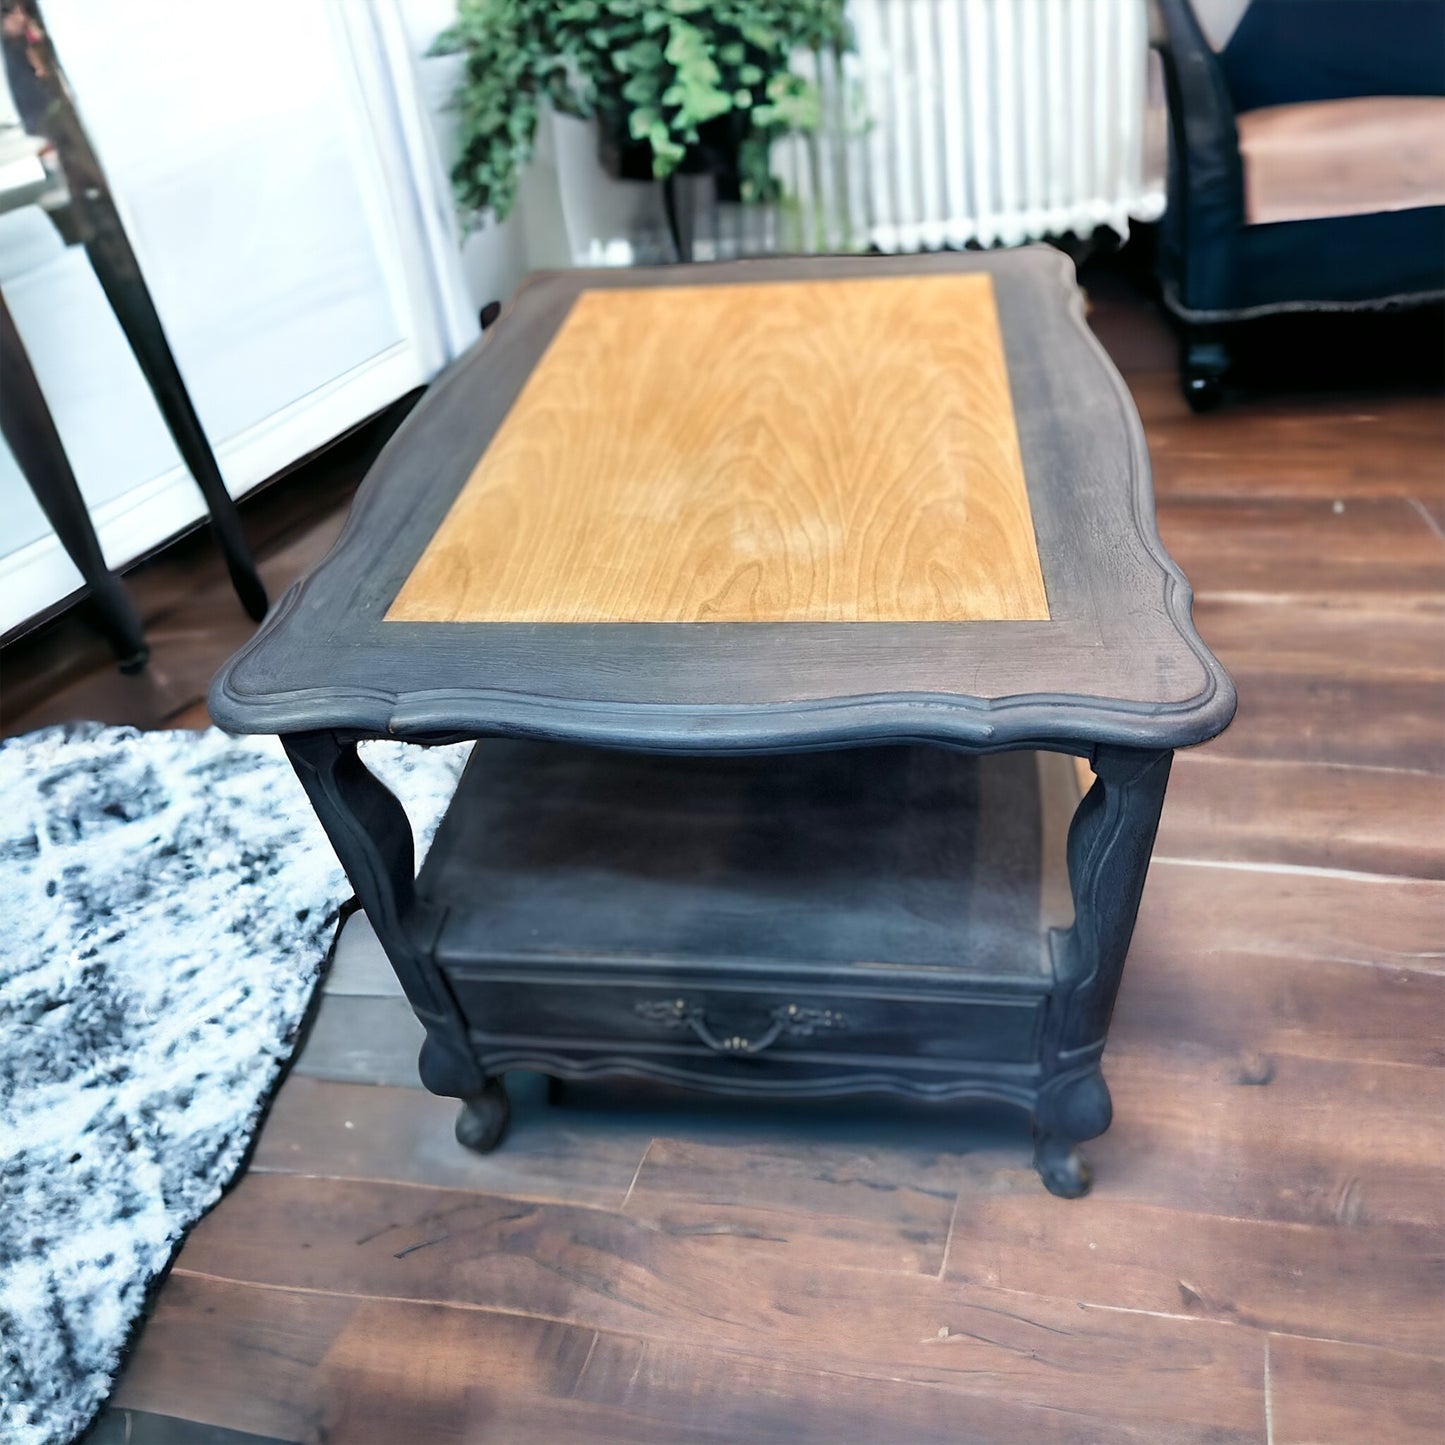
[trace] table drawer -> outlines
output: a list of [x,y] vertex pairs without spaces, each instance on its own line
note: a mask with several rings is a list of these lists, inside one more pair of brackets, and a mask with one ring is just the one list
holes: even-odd
[[569,979],[565,982],[506,976],[485,978],[473,976],[452,979],[472,1031],[485,1044],[542,1039],[559,1046],[619,1045],[671,1053],[788,1057],[859,1055],[943,1064],[972,1061],[1029,1062],[1035,1059],[1046,1000],[1042,994],[1008,996],[983,992],[895,995],[858,989],[793,986],[676,985],[648,980]]

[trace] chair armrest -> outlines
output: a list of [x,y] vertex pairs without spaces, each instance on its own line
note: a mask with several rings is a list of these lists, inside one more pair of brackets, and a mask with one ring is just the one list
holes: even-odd
[[1244,186],[1234,108],[1221,66],[1201,30],[1188,0],[1155,0],[1162,29],[1154,43],[1161,57],[1168,109],[1170,148],[1166,242],[1173,255],[1182,301],[1206,308],[1225,282],[1230,240],[1244,223]]

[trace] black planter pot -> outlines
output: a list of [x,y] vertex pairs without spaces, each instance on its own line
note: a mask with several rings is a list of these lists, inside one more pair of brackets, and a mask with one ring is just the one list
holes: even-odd
[[[690,147],[677,167],[663,182],[663,198],[670,232],[680,261],[693,260],[697,241],[715,224],[717,203],[739,203],[742,198],[742,180],[739,162],[740,149],[750,126],[746,112],[731,112],[699,126],[699,141]],[[600,129],[599,152],[604,167],[621,180],[649,181],[654,179],[652,146],[644,141],[618,140],[614,128],[604,122]]]
[[[749,128],[746,113],[731,112],[699,126],[699,142],[689,148],[674,173],[690,176],[708,175],[714,177],[718,201],[741,202],[742,192],[739,153]],[[622,180],[650,180],[654,178],[652,148],[650,144],[629,139],[620,143],[603,128],[598,147],[604,166]]]

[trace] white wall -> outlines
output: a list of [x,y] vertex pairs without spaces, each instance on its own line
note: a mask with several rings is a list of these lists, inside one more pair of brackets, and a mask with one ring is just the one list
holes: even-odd
[[[489,215],[457,238],[464,281],[474,312],[491,300],[504,301],[527,272],[541,268],[568,266],[571,261],[558,193],[554,151],[549,125],[539,127],[537,155],[523,179],[515,209],[504,223]],[[427,53],[455,16],[455,0],[396,0],[415,69],[419,97],[432,127],[440,168],[441,184],[449,190],[448,174],[457,154],[457,124],[448,104],[462,74],[462,58],[452,55],[434,56]]]
[[[459,238],[444,244],[437,236],[455,218],[425,159],[432,141],[416,102],[416,72],[387,36],[401,27],[398,0],[125,0],[47,0],[47,21],[176,356],[232,493],[242,493],[427,379],[476,334],[475,310],[460,279]],[[120,566],[202,516],[199,493],[178,459],[80,248],[63,249],[52,262],[3,283],[112,565]],[[0,446],[0,632],[17,625],[78,587],[81,581],[45,524],[7,450]],[[513,283],[520,264],[494,242],[473,267],[478,291]]]

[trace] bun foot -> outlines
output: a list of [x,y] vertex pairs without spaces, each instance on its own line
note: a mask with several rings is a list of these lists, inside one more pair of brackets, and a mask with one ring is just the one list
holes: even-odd
[[1076,1146],[1066,1140],[1042,1136],[1036,1143],[1035,1166],[1046,1188],[1054,1195],[1064,1198],[1080,1198],[1089,1191],[1092,1180],[1091,1169]]
[[477,1153],[488,1153],[500,1143],[508,1127],[510,1112],[508,1097],[502,1080],[498,1078],[488,1081],[482,1093],[464,1101],[455,1123],[455,1138],[465,1147]]

